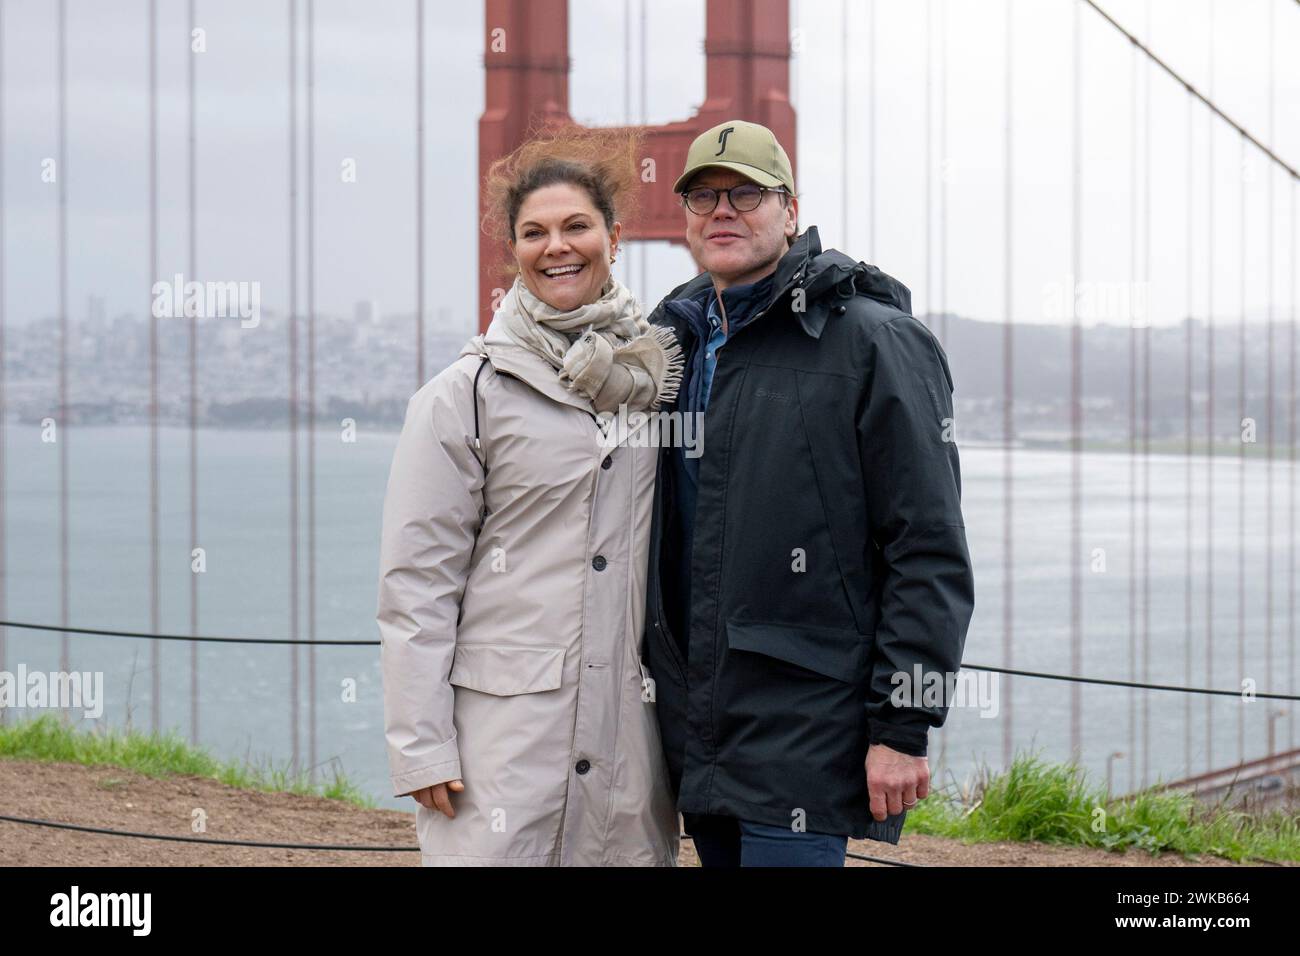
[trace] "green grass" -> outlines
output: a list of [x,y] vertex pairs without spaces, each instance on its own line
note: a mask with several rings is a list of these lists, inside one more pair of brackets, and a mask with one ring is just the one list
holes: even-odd
[[[1146,791],[1121,799],[1108,800],[1104,786],[1093,784],[1078,765],[1048,763],[1033,755],[1019,754],[1009,769],[995,775],[983,767],[964,796],[954,787],[936,788],[907,815],[907,831],[959,839],[965,842],[1030,841],[1116,850],[1145,850],[1155,856],[1169,851],[1193,858],[1208,854],[1234,860],[1300,861],[1300,814],[1278,810],[1250,814],[1220,806],[1204,806],[1188,794]],[[159,736],[138,731],[77,730],[49,714],[32,721],[0,724],[0,758],[69,762],[85,765],[119,767],[155,777],[187,773],[245,789],[322,796],[369,808],[378,805],[334,768],[332,781],[312,786],[305,774],[293,775],[284,768],[218,760],[173,732]],[[120,785],[110,779],[103,786]]]
[[1300,814],[1278,810],[1248,814],[1220,805],[1206,806],[1185,793],[1146,791],[1120,799],[1108,799],[1105,787],[1092,784],[1078,765],[1046,763],[1034,755],[1019,754],[1009,769],[994,775],[983,767],[969,793],[963,797],[952,788],[936,789],[908,815],[907,827],[914,832],[960,839],[969,843],[1001,841],[1040,841],[1045,843],[1094,847],[1118,851],[1140,848],[1155,856],[1168,851],[1192,858],[1210,854],[1233,860],[1300,861]]
[[332,779],[314,786],[306,773],[293,774],[283,766],[219,760],[200,747],[195,747],[174,732],[158,735],[133,730],[121,731],[110,729],[81,731],[48,714],[34,720],[0,724],[0,758],[68,762],[91,766],[112,766],[131,770],[154,778],[180,774],[195,775],[244,789],[320,796],[374,809],[378,804],[345,777],[337,766],[332,767]]

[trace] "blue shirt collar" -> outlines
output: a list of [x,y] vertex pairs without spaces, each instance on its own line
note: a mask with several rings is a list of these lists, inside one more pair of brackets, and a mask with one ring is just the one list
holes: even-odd
[[[732,334],[747,323],[770,302],[776,274],[775,270],[766,276],[752,283],[728,287],[722,293],[722,298],[728,318],[728,335]],[[715,326],[720,323],[721,316],[717,308],[717,293],[711,286],[706,311],[710,324]]]

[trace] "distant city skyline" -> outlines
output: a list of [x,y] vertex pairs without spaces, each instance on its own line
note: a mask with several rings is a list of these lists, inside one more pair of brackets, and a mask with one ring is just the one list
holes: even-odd
[[[316,418],[320,429],[336,428],[345,416],[364,428],[400,426],[408,398],[416,389],[412,314],[392,314],[373,321],[358,321],[355,312],[369,306],[359,301],[353,314],[317,316]],[[244,329],[237,318],[200,319],[198,323],[198,424],[205,426],[277,427],[288,423],[289,368],[287,324],[284,315],[267,309],[257,328]],[[70,423],[146,423],[149,409],[147,319],[123,313],[103,321],[74,318],[69,335]],[[1272,409],[1274,442],[1286,442],[1296,398],[1288,393],[1289,330],[1275,334],[1273,401],[1264,390],[1269,359],[1264,325],[1247,324],[1244,403],[1238,391],[1240,325],[1216,326],[1214,419],[1216,442],[1241,446],[1240,409],[1244,406],[1258,451],[1269,439],[1268,411]],[[1036,324],[1019,330],[1015,346],[1014,435],[1045,444],[1064,444],[1070,431],[1069,393],[1061,384],[1069,378],[1070,326]],[[949,315],[947,352],[955,384],[954,403],[958,441],[1000,442],[1003,436],[1003,324]],[[1102,323],[1083,331],[1081,357],[1082,438],[1091,442],[1127,442],[1131,427],[1128,382],[1132,328]],[[30,324],[23,335],[6,338],[6,419],[31,424],[52,415],[57,403],[58,320],[48,317]],[[1186,425],[1186,326],[1151,329],[1151,436],[1169,450],[1182,451]],[[184,425],[189,421],[188,319],[160,319],[159,364],[159,419],[163,424]],[[1204,440],[1206,324],[1193,318],[1192,411],[1196,447]],[[458,330],[433,328],[425,336],[426,377],[432,377],[457,358],[465,342]],[[306,355],[299,349],[299,413],[307,412]],[[1142,387],[1138,385],[1139,408],[1145,405]]]

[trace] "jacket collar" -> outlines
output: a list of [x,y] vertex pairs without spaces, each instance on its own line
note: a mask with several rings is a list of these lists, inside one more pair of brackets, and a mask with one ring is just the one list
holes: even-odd
[[[795,313],[804,332],[814,339],[819,338],[825,323],[827,308],[813,308],[815,299],[860,265],[836,250],[822,251],[817,227],[811,224],[795,241],[777,263],[771,293],[766,302],[752,313],[751,323],[796,288],[803,287],[806,293],[807,308]],[[707,304],[713,286],[710,274],[704,271],[680,288],[671,300],[691,299],[703,309]]]
[[832,308],[858,295],[882,303],[905,313],[911,314],[910,290],[901,282],[872,265],[852,259],[837,249],[822,250],[816,225],[808,227],[778,264],[776,290],[770,305],[777,302],[793,288],[802,288],[804,292],[804,308],[795,313],[804,332],[814,339],[819,339]]
[[505,325],[494,316],[486,332],[473,337],[463,348],[460,355],[486,355],[492,363],[494,369],[518,378],[540,393],[558,402],[578,408],[595,416],[595,410],[590,400],[563,387],[559,381],[556,369],[540,357],[515,343],[505,331]]
[[650,426],[652,420],[650,415],[617,414],[601,417],[589,399],[563,387],[559,381],[557,370],[542,358],[517,344],[505,331],[505,325],[494,316],[486,332],[472,337],[458,354],[487,356],[496,372],[514,376],[543,395],[557,402],[577,408],[591,415],[601,425],[605,447],[614,447],[628,440],[639,431]]

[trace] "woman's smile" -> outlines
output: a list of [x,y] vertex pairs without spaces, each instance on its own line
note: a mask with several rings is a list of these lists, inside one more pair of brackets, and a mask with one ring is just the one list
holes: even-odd
[[575,282],[585,267],[585,263],[571,263],[549,267],[543,267],[540,271],[549,281],[561,284]]

